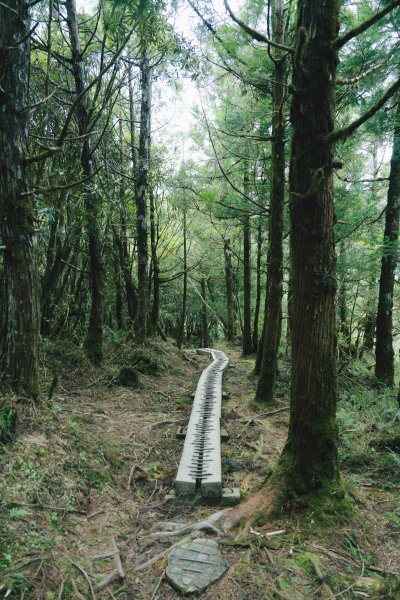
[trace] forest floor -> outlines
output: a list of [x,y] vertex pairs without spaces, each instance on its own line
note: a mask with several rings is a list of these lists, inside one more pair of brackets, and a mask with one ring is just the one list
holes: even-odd
[[[154,357],[146,367],[154,373],[141,374],[139,388],[118,385],[119,368],[136,363],[140,354],[129,352],[117,337],[109,347],[106,365],[102,370],[89,366],[79,348],[47,343],[43,369],[44,397],[55,372],[60,379],[50,403],[44,401],[41,410],[24,407],[13,439],[0,450],[0,598],[35,600],[80,599],[170,600],[180,597],[165,580],[166,556],[141,571],[136,569],[177,541],[177,537],[155,540],[150,535],[162,520],[193,524],[219,509],[194,502],[185,505],[166,501],[166,494],[172,488],[183,445],[175,436],[178,426],[188,420],[192,404],[190,397],[209,358],[165,344],[153,342],[147,351]],[[274,598],[297,600],[312,598],[400,598],[400,455],[399,412],[394,395],[375,389],[365,363],[343,369],[340,378],[339,410],[342,477],[352,511],[342,515],[325,513],[316,507],[291,513],[254,527],[245,540],[235,541],[235,532],[222,539],[221,550],[230,567],[223,577],[201,595],[206,600],[236,600]],[[289,363],[283,358],[277,389],[277,412],[265,416],[271,409],[254,405],[253,359],[242,359],[238,347],[223,348],[235,366],[229,370],[223,389],[231,394],[223,404],[223,417],[231,438],[222,445],[223,478],[226,486],[238,486],[243,498],[260,488],[282,449],[288,427]],[[114,559],[92,562],[93,556],[112,551],[115,540],[126,576],[123,581],[113,581],[100,592],[92,591],[106,573],[113,570]]]

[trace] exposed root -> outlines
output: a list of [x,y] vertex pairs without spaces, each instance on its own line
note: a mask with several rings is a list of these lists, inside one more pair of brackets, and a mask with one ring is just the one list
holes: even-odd
[[244,535],[248,535],[251,526],[261,517],[266,520],[273,510],[278,493],[278,489],[272,486],[268,481],[260,490],[234,508],[229,511],[224,511],[218,524],[225,532],[235,528],[240,525],[241,529],[238,538]]
[[92,559],[93,562],[100,560],[106,560],[112,557],[114,558],[115,567],[112,572],[103,576],[96,586],[95,591],[101,591],[113,582],[113,581],[122,580],[125,578],[125,573],[122,564],[120,556],[120,552],[116,544],[114,537],[112,539],[113,550],[110,552],[94,556]]
[[252,525],[261,517],[266,520],[274,508],[276,498],[278,493],[278,489],[268,482],[256,493],[241,503],[236,507],[219,511],[211,515],[202,521],[192,524],[184,525],[174,522],[162,522],[158,525],[161,529],[149,535],[156,540],[170,537],[174,537],[203,530],[208,530],[220,537],[225,537],[228,531],[233,529],[240,525],[241,527],[238,537],[242,537],[249,534]]
[[183,525],[176,523],[172,523],[164,522],[160,524],[163,530],[156,531],[148,536],[154,539],[160,539],[168,537],[173,537],[197,531],[208,530],[222,537],[226,534],[217,527],[223,516],[228,511],[222,510],[199,522],[191,525]]

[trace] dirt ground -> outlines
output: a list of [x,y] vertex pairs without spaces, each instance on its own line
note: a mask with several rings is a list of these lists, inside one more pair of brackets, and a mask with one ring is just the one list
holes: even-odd
[[[58,356],[55,364],[61,364],[56,392],[40,411],[27,407],[21,415],[16,436],[0,453],[0,598],[35,600],[80,599],[171,600],[180,597],[164,578],[167,559],[164,555],[144,569],[140,567],[179,539],[175,537],[156,540],[150,536],[163,521],[194,523],[219,509],[196,502],[181,504],[165,500],[172,488],[184,442],[175,438],[177,429],[189,419],[192,393],[209,358],[160,343],[153,347],[160,365],[158,374],[140,374],[140,388],[118,386],[116,369],[95,370],[75,354],[73,368],[69,364],[71,356]],[[400,598],[400,515],[399,484],[388,485],[369,465],[349,462],[342,465],[343,481],[354,509],[352,516],[341,521],[334,515],[326,515],[326,520],[306,509],[254,527],[246,539],[235,540],[235,532],[221,538],[221,550],[230,567],[223,577],[203,593],[204,600],[343,598]],[[243,498],[258,490],[271,471],[285,441],[289,416],[288,408],[289,372],[285,359],[279,376],[276,405],[273,409],[253,405],[255,381],[251,376],[254,359],[242,359],[238,347],[222,348],[233,362],[223,385],[231,397],[223,402],[223,419],[231,438],[222,445],[223,480],[226,487],[239,487]],[[117,545],[125,578],[114,577],[100,592],[95,589],[115,567],[114,558],[93,561],[94,556],[113,551]],[[359,435],[351,427],[340,436],[345,447],[347,437]],[[53,368],[44,374],[49,384]],[[213,537],[211,532],[196,534]],[[393,470],[400,469],[393,461]]]

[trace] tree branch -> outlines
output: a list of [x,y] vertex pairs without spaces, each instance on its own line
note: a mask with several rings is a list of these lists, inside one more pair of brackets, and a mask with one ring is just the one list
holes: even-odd
[[332,132],[332,133],[327,136],[327,141],[330,143],[334,143],[338,141],[342,141],[348,137],[365,122],[373,116],[379,109],[383,107],[386,103],[400,88],[400,78],[395,83],[390,86],[386,92],[377,103],[376,103],[365,113],[346,127]]
[[[234,14],[227,1],[228,0],[224,0],[224,5],[226,9],[233,21],[237,24],[250,36],[255,40],[260,42],[265,43],[272,47],[285,51],[289,53],[294,53],[294,48],[279,44],[271,40],[266,36],[260,32],[252,28],[241,20]],[[400,2],[400,0],[397,1]]]
[[341,36],[338,36],[333,42],[333,47],[337,50],[344,46],[347,42],[365,31],[383,17],[396,7],[400,5],[400,0],[392,0],[388,5],[376,13],[369,19],[363,22],[359,25],[351,29],[346,33]]
[[388,56],[377,64],[371,67],[357,76],[353,78],[344,78],[336,77],[336,84],[341,85],[354,85],[369,75],[377,70],[389,61],[393,54],[391,51]]

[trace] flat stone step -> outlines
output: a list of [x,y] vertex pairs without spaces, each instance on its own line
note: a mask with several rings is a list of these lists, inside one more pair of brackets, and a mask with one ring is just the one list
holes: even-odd
[[221,457],[221,433],[220,428],[222,397],[222,381],[223,375],[229,365],[229,359],[222,351],[207,348],[198,350],[199,354],[211,354],[213,360],[201,375],[196,390],[191,415],[186,431],[185,442],[175,483],[175,491],[177,496],[195,496],[196,491],[200,491],[202,498],[222,498]]
[[183,595],[196,593],[199,594],[210,585],[221,577],[228,567],[227,562],[222,556],[217,543],[214,539],[197,538],[192,541],[183,542],[175,547],[170,553],[168,559],[168,563],[165,574],[167,579],[173,587],[177,589]]

